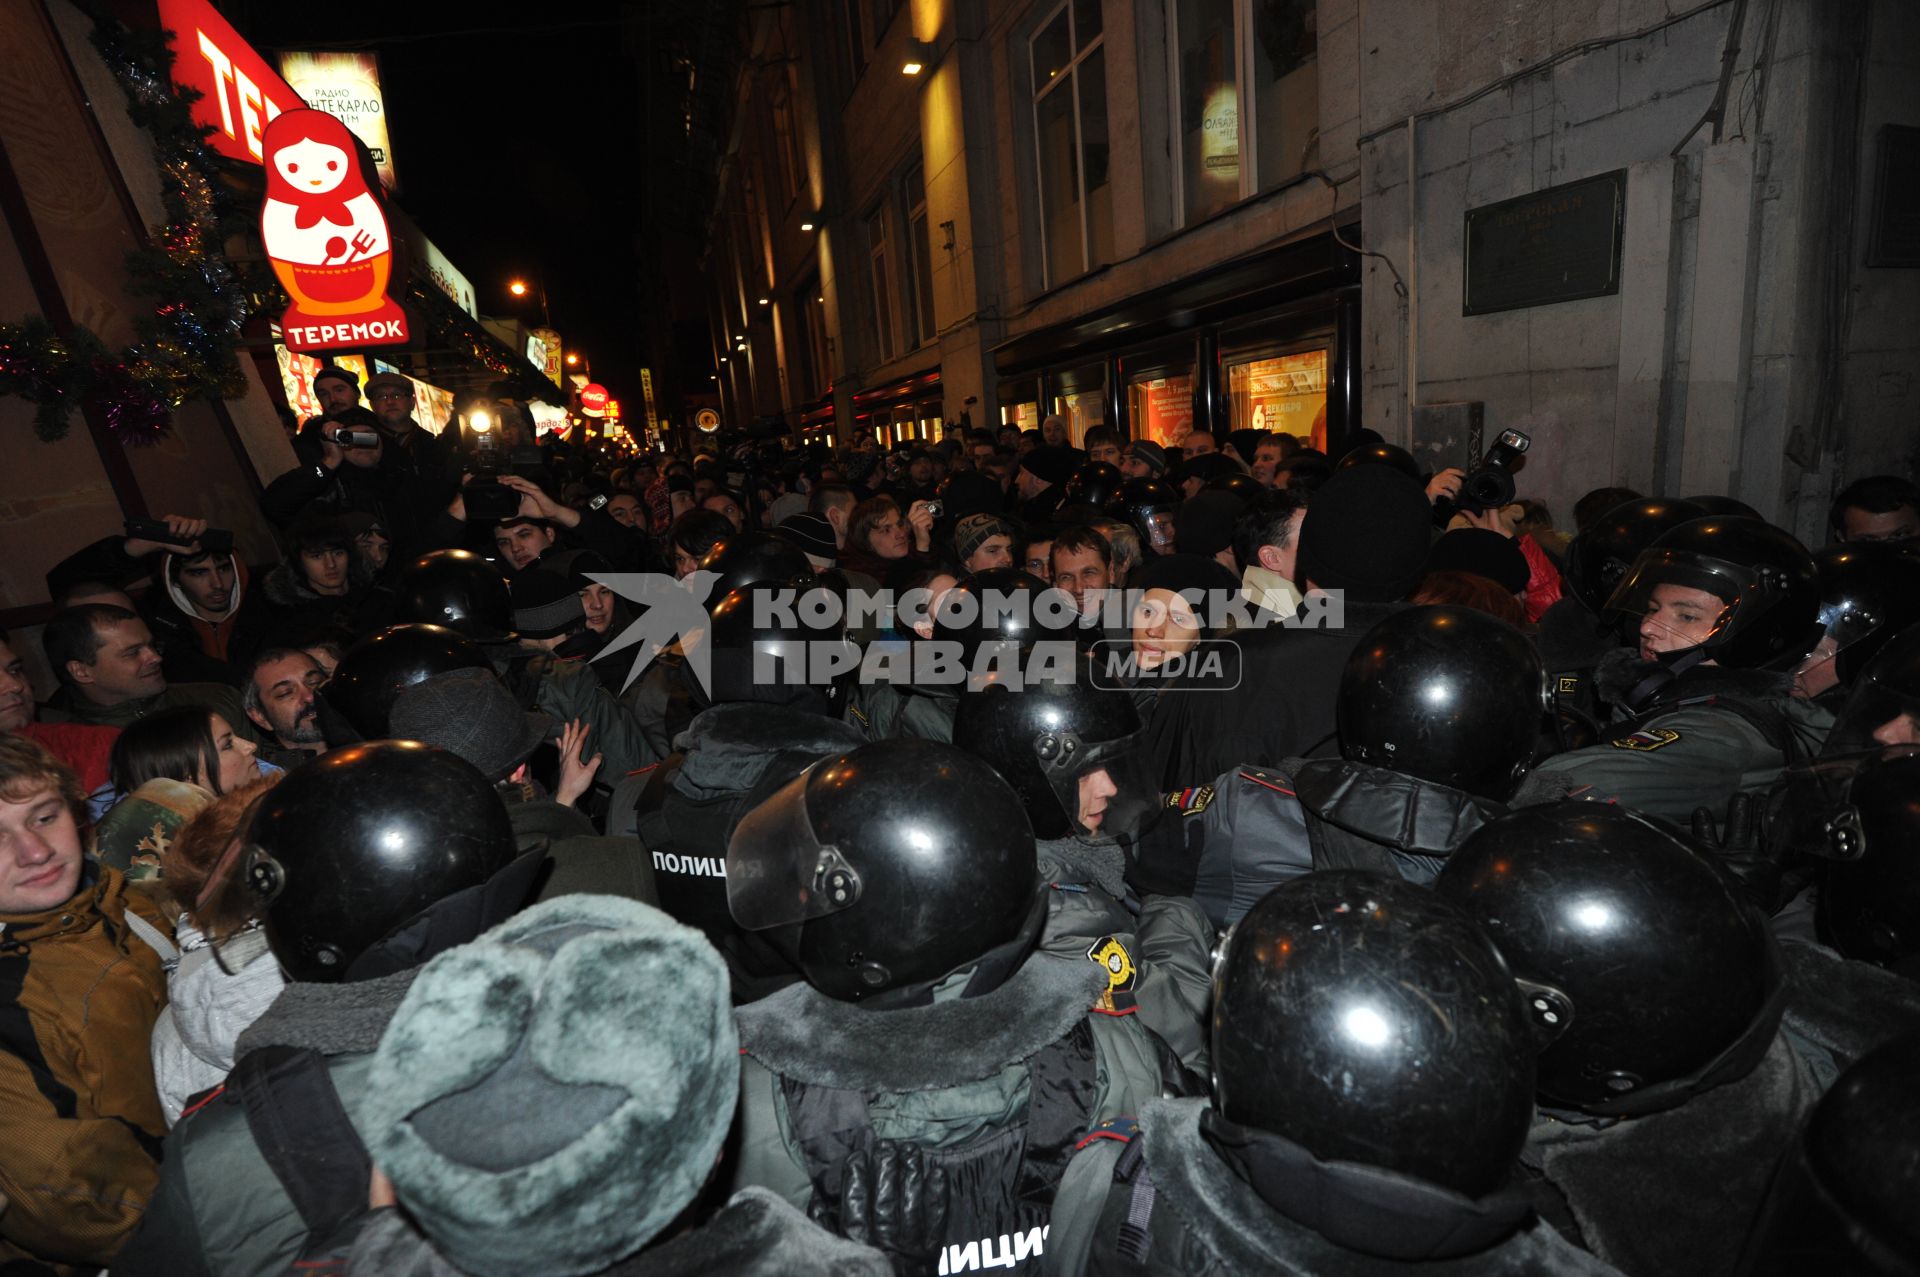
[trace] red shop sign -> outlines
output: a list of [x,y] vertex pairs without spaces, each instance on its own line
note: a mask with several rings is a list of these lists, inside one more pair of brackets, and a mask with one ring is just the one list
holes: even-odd
[[160,23],[173,33],[174,62],[172,72],[175,85],[202,93],[191,109],[194,120],[214,130],[208,145],[229,158],[262,164],[264,128],[280,113],[305,106],[303,100],[206,0],[157,0]]

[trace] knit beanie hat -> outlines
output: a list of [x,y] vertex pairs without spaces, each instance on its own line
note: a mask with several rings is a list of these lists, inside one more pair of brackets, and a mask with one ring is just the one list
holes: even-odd
[[1163,446],[1156,442],[1148,440],[1135,440],[1128,446],[1131,456],[1147,465],[1153,476],[1158,477],[1166,471],[1168,463],[1167,455]]
[[816,570],[833,565],[839,554],[831,524],[823,515],[803,512],[789,516],[776,526],[774,533],[804,552]]
[[1517,595],[1525,591],[1531,578],[1531,569],[1525,554],[1515,539],[1486,528],[1461,528],[1443,534],[1432,544],[1427,563],[1427,571],[1459,571],[1483,577],[1495,582],[1506,592]]
[[1299,535],[1298,580],[1326,590],[1343,590],[1349,598],[1363,602],[1388,602],[1402,599],[1416,586],[1425,569],[1432,532],[1430,503],[1418,482],[1390,466],[1368,462],[1340,470],[1312,495]]
[[956,555],[962,564],[988,539],[996,535],[1004,535],[1017,542],[1019,534],[1010,522],[993,514],[977,513],[961,519],[955,529],[953,540]]
[[447,1260],[477,1277],[572,1276],[601,1270],[639,1250],[685,1209],[708,1179],[733,1117],[741,1075],[726,965],[701,933],[636,900],[570,894],[533,906],[474,941],[442,953],[426,965],[403,998],[373,1057],[360,1132],[405,1207]]
[[1247,509],[1248,501],[1227,490],[1206,490],[1197,494],[1182,505],[1175,515],[1176,549],[1182,553],[1210,556],[1231,546],[1235,521]]
[[1125,586],[1129,591],[1142,593],[1154,589],[1162,589],[1181,594],[1201,612],[1210,630],[1220,619],[1206,610],[1212,602],[1211,595],[1215,593],[1230,596],[1238,592],[1241,584],[1232,572],[1210,556],[1183,552],[1174,554],[1151,556],[1130,574]]
[[1027,470],[1046,483],[1056,485],[1064,484],[1071,477],[1078,466],[1074,453],[1071,449],[1043,446],[1034,449],[1019,461],[1020,467]]

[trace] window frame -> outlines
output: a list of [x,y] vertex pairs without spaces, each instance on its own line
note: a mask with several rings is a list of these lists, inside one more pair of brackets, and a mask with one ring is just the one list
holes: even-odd
[[[1093,270],[1091,232],[1088,222],[1089,207],[1086,186],[1085,146],[1078,81],[1079,66],[1096,51],[1104,49],[1106,18],[1102,4],[1101,31],[1088,45],[1079,44],[1074,0],[1063,0],[1045,11],[1029,32],[1024,45],[1029,86],[1029,124],[1034,140],[1035,168],[1035,194],[1043,292]],[[1039,108],[1044,98],[1055,92],[1067,92],[1072,106],[1073,132],[1072,153],[1080,235],[1078,268],[1057,274],[1053,268],[1053,247],[1049,241],[1045,192],[1047,173]],[[1067,15],[1071,57],[1061,73],[1043,85],[1036,78],[1034,46],[1063,10]]]
[[[867,231],[867,258],[869,291],[874,303],[876,352],[880,363],[888,363],[905,352],[894,345],[893,336],[897,317],[893,313],[893,289],[889,286],[894,272],[890,249],[894,233],[889,223],[889,202],[883,198],[864,220]],[[874,231],[879,231],[879,243],[875,242]]]
[[[901,180],[901,205],[904,214],[906,245],[909,258],[908,284],[911,295],[910,315],[915,338],[911,349],[920,349],[938,340],[938,327],[931,292],[931,228],[929,204],[925,187],[924,160],[917,159],[906,170]],[[916,218],[920,226],[916,232]]]

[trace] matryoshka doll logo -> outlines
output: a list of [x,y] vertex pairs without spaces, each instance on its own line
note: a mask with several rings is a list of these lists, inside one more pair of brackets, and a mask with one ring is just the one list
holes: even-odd
[[283,112],[269,124],[262,138],[268,187],[261,215],[262,238],[273,268],[292,301],[281,320],[286,347],[297,351],[401,343],[408,339],[405,313],[386,293],[392,270],[392,238],[370,167],[363,167],[359,146],[341,121],[320,110],[300,109]]

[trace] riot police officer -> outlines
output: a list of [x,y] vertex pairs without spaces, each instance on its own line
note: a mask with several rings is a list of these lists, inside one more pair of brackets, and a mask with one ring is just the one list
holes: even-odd
[[1108,973],[1112,985],[1102,1001],[1118,1014],[1136,1010],[1145,1024],[1170,1043],[1189,1066],[1199,1071],[1205,1064],[1204,1016],[1208,1000],[1207,958],[1215,930],[1187,893],[1137,894],[1128,884],[1128,849],[1159,816],[1157,795],[1148,772],[1144,729],[1129,693],[1095,684],[1091,660],[1079,657],[1064,677],[1022,681],[1018,687],[994,680],[961,692],[953,743],[988,764],[1018,797],[1037,840],[1042,876],[1049,884],[1049,912],[1041,947],[1071,960],[1092,961]]
[[736,1188],[754,1183],[780,1193],[835,1231],[846,1232],[872,1213],[913,1202],[912,1218],[886,1230],[894,1254],[923,1270],[1011,1266],[1042,1253],[1052,1194],[1080,1132],[1144,1103],[1182,1075],[1177,1060],[1133,1017],[1094,1006],[1110,982],[1098,965],[1035,952],[1048,902],[1020,798],[981,761],[947,744],[902,740],[869,744],[814,764],[744,816],[727,847],[729,909],[740,926],[771,934],[797,961],[806,981],[737,1011],[744,1070]]
[[436,954],[473,939],[529,902],[546,857],[519,851],[502,801],[476,768],[447,752],[408,742],[372,742],[333,750],[299,769],[258,800],[239,873],[264,916],[264,930],[243,933],[242,941],[264,938],[290,980],[278,998],[239,1038],[236,1067],[225,1086],[189,1111],[169,1135],[162,1180],[141,1228],[114,1264],[116,1273],[173,1277],[287,1270],[308,1245],[365,1212],[371,1170],[355,1125],[373,1049],[419,966]]
[[1217,926],[1229,925],[1274,886],[1317,869],[1357,868],[1429,883],[1461,841],[1501,814],[1528,761],[1546,707],[1540,661],[1526,638],[1507,624],[1474,609],[1435,605],[1395,611],[1371,628],[1352,651],[1341,674],[1336,711],[1341,758],[1284,760],[1279,767],[1242,766],[1219,776],[1211,784],[1166,795],[1166,817],[1147,833],[1135,880],[1156,890],[1193,894]]
[[1213,1022],[1214,1097],[1150,1101],[1137,1118],[1097,1128],[1081,1145],[1056,1202],[1045,1270],[1055,1273],[1219,1275],[1247,1273],[1612,1272],[1539,1221],[1513,1175],[1533,1111],[1534,1035],[1518,989],[1497,950],[1461,909],[1398,877],[1338,870],[1310,875],[1270,891],[1240,920],[1220,948]]
[[[1719,811],[1735,793],[1764,790],[1788,764],[1816,752],[1825,729],[1821,717],[1790,697],[1787,670],[1812,647],[1818,630],[1818,584],[1811,555],[1789,534],[1756,520],[1715,516],[1687,522],[1662,534],[1615,589],[1608,608],[1639,621],[1639,647],[1610,654],[1595,673],[1600,699],[1616,707],[1604,741],[1555,756],[1536,767],[1519,802],[1549,801],[1569,795],[1614,802],[1675,821],[1685,821],[1701,804]],[[1771,889],[1761,884],[1756,899],[1772,910]]]

